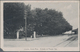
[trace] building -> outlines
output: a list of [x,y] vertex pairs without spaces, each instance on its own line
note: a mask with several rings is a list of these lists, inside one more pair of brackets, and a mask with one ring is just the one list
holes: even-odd
[[75,33],[73,34],[78,34],[78,28],[71,31]]

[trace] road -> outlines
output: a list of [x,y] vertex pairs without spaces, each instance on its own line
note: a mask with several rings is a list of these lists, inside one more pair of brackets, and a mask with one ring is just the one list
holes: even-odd
[[27,38],[27,40],[26,42],[24,38],[22,39],[4,39],[4,47],[77,47],[78,45],[78,39],[77,41],[78,37],[76,35],[72,36],[65,35],[63,36],[51,36],[47,37],[33,38]]

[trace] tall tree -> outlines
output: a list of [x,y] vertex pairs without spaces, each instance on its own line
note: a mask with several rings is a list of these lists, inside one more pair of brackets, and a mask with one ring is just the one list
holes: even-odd
[[7,36],[9,36],[7,35],[14,37],[12,36],[16,37],[15,36],[16,31],[22,27],[24,27],[25,23],[24,16],[25,15],[27,14],[24,14],[25,7],[27,9],[25,10],[29,12],[30,10],[30,6],[28,5],[23,4],[25,3],[4,3],[4,35]]
[[35,11],[36,14],[34,15],[34,19],[37,19],[35,20],[36,24],[34,30],[39,34],[44,34],[53,35],[60,34],[64,32],[68,31],[72,29],[72,27],[64,18],[62,12],[59,12],[55,10],[45,8],[45,9],[36,8]]

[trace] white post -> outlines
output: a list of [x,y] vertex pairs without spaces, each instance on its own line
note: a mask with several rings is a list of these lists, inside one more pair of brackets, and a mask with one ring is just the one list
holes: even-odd
[[19,31],[17,31],[17,39],[19,39]]
[[36,38],[36,32],[34,30],[34,38]]

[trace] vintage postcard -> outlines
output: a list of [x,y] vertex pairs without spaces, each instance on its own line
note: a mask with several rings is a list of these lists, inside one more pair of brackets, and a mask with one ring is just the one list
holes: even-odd
[[1,37],[0,35],[1,39],[1,48],[5,51],[78,51],[79,49],[79,31],[78,33],[79,29],[79,1],[1,1]]

